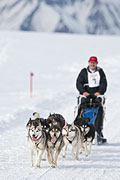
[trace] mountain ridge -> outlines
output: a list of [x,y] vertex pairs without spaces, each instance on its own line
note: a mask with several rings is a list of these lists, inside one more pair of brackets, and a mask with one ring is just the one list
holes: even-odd
[[56,0],[16,0],[8,1],[10,0],[5,0],[0,3],[0,30],[22,30],[26,31],[61,32],[71,33],[90,34],[120,34],[120,10],[119,8],[120,2],[111,0],[112,1],[100,0],[60,0],[62,1]]

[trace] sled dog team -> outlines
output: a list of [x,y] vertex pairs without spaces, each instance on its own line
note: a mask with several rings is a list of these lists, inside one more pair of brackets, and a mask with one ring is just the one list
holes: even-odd
[[[66,155],[67,144],[71,144],[72,146],[72,154],[75,159],[78,160],[79,153],[80,155],[84,150],[87,157],[90,153],[93,140],[95,136],[95,131],[94,126],[93,124],[89,124],[89,119],[87,119],[83,120],[82,118],[78,119],[75,123],[69,124],[67,123],[62,115],[58,114],[50,114],[47,119],[41,118],[38,113],[35,112],[33,113],[34,119],[30,118],[26,126],[28,130],[28,134],[27,138],[28,142],[28,145],[30,149],[30,153],[31,159],[30,166],[40,167],[41,159],[42,161],[45,152],[47,152],[47,155],[48,161],[51,165],[52,168],[55,168],[57,161],[59,155],[62,149],[62,155],[64,159]],[[36,155],[35,165],[34,163],[33,165],[33,157],[34,152]]]

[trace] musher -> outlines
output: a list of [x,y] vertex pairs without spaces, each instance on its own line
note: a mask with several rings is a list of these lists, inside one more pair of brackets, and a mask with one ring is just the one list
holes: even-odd
[[[90,102],[92,98],[92,102],[90,103],[94,103],[99,104],[98,116],[95,122],[95,127],[97,134],[97,140],[98,144],[103,143],[104,143],[107,141],[103,136],[102,129],[103,131],[103,124],[104,114],[103,105],[105,102],[104,94],[106,91],[107,87],[107,83],[106,76],[102,68],[101,68],[97,66],[98,62],[98,61],[97,57],[93,56],[92,55],[89,59],[87,68],[83,68],[79,74],[76,83],[76,87],[80,94],[80,106]],[[80,107],[78,112],[80,113]]]

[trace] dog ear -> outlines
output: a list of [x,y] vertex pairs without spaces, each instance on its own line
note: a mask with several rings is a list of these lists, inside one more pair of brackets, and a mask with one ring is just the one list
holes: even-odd
[[31,125],[32,120],[30,119],[32,118],[30,118],[26,126],[27,129],[29,129]]

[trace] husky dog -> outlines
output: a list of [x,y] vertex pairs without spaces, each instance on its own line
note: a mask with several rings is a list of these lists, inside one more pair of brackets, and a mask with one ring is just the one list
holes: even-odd
[[27,137],[28,141],[28,145],[30,149],[31,159],[30,167],[31,166],[32,168],[33,164],[33,152],[35,152],[37,156],[36,155],[35,167],[40,167],[41,160],[44,150],[45,152],[46,144],[46,135],[42,128],[41,123],[39,119],[31,120],[31,117],[26,126],[26,127],[28,130],[28,135]]
[[[53,124],[50,128],[48,137],[47,141],[48,151],[48,160],[51,164],[52,163],[51,167],[55,168],[55,166],[57,163],[58,155],[60,154],[62,147],[63,149],[64,144],[63,140],[62,131],[60,127],[59,128],[59,124],[55,124],[55,125]],[[53,154],[54,152],[55,149],[55,155]]]
[[[46,134],[46,138],[48,138],[48,134],[50,126],[52,122],[52,120],[48,119],[40,118],[40,117],[39,113],[35,112],[33,114],[35,120],[36,120],[40,121],[42,129],[45,133]],[[42,157],[42,160],[46,161],[46,159],[47,155],[46,157],[47,152],[45,150]]]
[[95,136],[95,128],[93,124],[88,124],[90,120],[89,118],[87,119],[81,119],[80,124],[79,122],[80,131],[81,129],[82,138],[82,142],[84,146],[85,150],[85,153],[87,157],[89,153],[90,154],[92,143]]
[[48,116],[49,122],[51,120],[50,124],[54,124],[55,126],[55,124],[60,125],[58,126],[62,129],[64,126],[66,122],[65,121],[64,117],[62,115],[54,113],[54,114],[49,113],[51,114]]
[[78,157],[81,146],[81,136],[80,129],[72,123],[73,124],[67,124],[67,125],[63,127],[62,132],[64,143],[65,144],[63,148],[63,158],[65,158],[66,151],[68,143],[69,144],[73,145],[72,146],[72,154],[74,157],[74,151],[75,153],[75,159],[78,160]]

